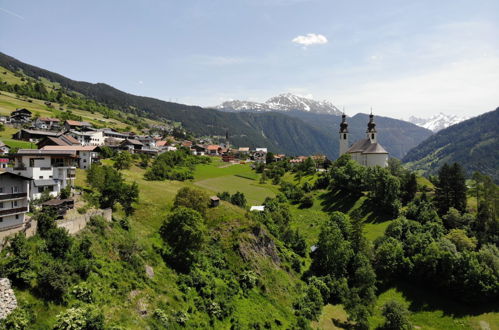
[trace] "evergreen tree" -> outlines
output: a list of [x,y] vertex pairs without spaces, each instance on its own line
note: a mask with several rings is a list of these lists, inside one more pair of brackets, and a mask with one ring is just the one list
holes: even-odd
[[467,189],[466,187],[464,173],[461,166],[455,162],[451,167],[446,162],[439,171],[438,175],[438,179],[436,183],[435,200],[439,215],[445,215],[448,211],[450,207],[453,207],[459,211],[464,212],[466,208],[466,193]]

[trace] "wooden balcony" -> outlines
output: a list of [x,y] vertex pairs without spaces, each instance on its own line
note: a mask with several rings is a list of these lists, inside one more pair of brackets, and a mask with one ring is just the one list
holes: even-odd
[[2,210],[0,210],[0,216],[5,216],[7,215],[19,213],[26,212],[28,211],[28,208],[26,207],[22,207],[18,208],[14,208]]
[[4,200],[20,198],[27,197],[27,193],[23,192],[21,193],[16,193],[4,194],[0,194],[0,200]]

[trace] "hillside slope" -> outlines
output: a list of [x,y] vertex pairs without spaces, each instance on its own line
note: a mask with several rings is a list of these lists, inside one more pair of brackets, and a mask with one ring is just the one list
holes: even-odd
[[459,162],[469,174],[475,171],[479,171],[492,177],[497,183],[499,180],[499,107],[495,110],[481,115],[452,126],[440,131],[426,140],[410,151],[402,160],[412,168],[422,170],[429,174],[433,174],[445,163]]

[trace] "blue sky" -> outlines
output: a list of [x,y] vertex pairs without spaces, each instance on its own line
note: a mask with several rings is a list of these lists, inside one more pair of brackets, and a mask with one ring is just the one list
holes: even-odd
[[351,114],[368,111],[371,105],[376,113],[405,119],[412,115],[427,117],[439,112],[469,116],[495,109],[499,104],[499,0],[406,1],[234,0],[133,1],[121,0],[80,1],[68,0],[0,0],[0,50],[23,61],[59,73],[76,80],[107,83],[127,92],[190,104],[209,106],[231,99],[262,101],[277,94],[287,92],[331,101]]

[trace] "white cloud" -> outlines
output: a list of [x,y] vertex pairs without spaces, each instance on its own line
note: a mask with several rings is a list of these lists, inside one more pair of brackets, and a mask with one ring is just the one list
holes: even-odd
[[305,47],[312,45],[316,45],[325,44],[329,41],[327,39],[324,35],[312,33],[308,33],[307,35],[300,35],[291,40],[293,41],[291,42],[302,45]]
[[139,80],[138,83],[139,85],[143,85],[143,81],[141,80]]

